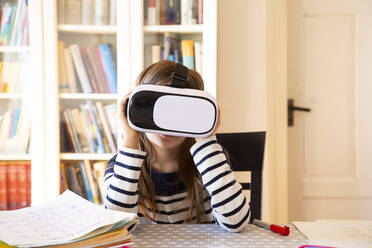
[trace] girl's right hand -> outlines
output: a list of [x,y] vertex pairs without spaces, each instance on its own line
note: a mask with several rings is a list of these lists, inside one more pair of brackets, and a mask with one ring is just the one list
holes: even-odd
[[129,148],[138,149],[139,147],[139,136],[140,138],[139,132],[138,132],[134,130],[129,126],[127,118],[125,114],[125,107],[127,99],[129,99],[131,92],[131,90],[127,95],[122,98],[120,105],[121,109],[121,113],[120,113],[123,124],[123,130],[122,137],[123,135],[122,145],[125,147]]

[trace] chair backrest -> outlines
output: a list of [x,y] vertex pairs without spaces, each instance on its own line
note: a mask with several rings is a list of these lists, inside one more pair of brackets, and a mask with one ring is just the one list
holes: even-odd
[[251,222],[255,219],[261,219],[261,205],[262,183],[262,175],[265,140],[266,132],[247,132],[243,133],[219,133],[216,135],[218,141],[224,148],[227,152],[229,157],[231,169],[234,171],[251,171],[251,183],[241,183],[243,188],[250,190],[251,217],[249,222]]

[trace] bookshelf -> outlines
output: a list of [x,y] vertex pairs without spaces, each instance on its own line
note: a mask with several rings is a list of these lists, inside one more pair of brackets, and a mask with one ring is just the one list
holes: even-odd
[[[204,57],[203,62],[203,76],[205,80],[206,89],[216,96],[216,56],[217,46],[216,42],[217,18],[217,3],[213,0],[204,0],[204,19],[203,24],[175,25],[145,25],[144,16],[145,6],[144,1],[117,1],[116,10],[116,25],[102,25],[74,23],[61,22],[61,16],[65,11],[61,11],[59,0],[44,1],[43,6],[44,30],[44,54],[45,108],[45,114],[47,122],[44,132],[48,140],[58,141],[48,143],[45,147],[45,186],[45,199],[51,199],[60,193],[60,171],[61,163],[65,167],[72,163],[78,163],[87,161],[98,162],[107,162],[115,152],[107,151],[102,153],[96,152],[85,152],[63,151],[60,144],[66,135],[61,135],[61,121],[65,118],[60,116],[60,108],[76,108],[88,101],[114,105],[119,109],[120,100],[134,85],[136,78],[145,65],[145,46],[148,42],[157,41],[162,38],[164,33],[170,33],[179,35],[184,39],[196,40],[208,45],[203,48]],[[103,43],[111,44],[112,54],[117,70],[117,93],[97,92],[84,93],[81,89],[76,92],[61,90],[60,83],[60,64],[58,40],[63,40],[66,48],[76,43],[82,48]],[[116,146],[121,143],[121,133],[120,118],[117,113],[113,114],[116,119]]]
[[[160,24],[160,13],[156,14],[155,23],[149,23],[148,18],[148,10],[146,15],[146,9],[151,1],[155,6],[159,3],[168,3],[164,1],[141,0],[141,1],[130,1],[131,18],[130,33],[131,55],[132,73],[129,75],[132,83],[143,68],[152,62],[148,57],[149,50],[148,46],[152,44],[164,45],[164,34],[168,34],[176,37],[181,40],[191,40],[202,44],[202,74],[205,84],[205,89],[216,97],[217,88],[216,78],[217,58],[217,1],[213,0],[199,0],[195,1],[189,0],[184,1],[189,6],[191,3],[202,4],[202,17],[194,24],[190,24],[192,21],[186,21],[187,25],[182,19],[182,13],[180,9],[181,18],[178,22],[179,24],[164,24]],[[182,0],[178,4],[182,4]],[[157,11],[163,11],[158,10],[156,6]]]
[[[126,56],[118,44],[125,46],[125,42],[119,42],[119,36],[128,37],[123,33],[123,18],[111,18],[112,13],[110,8],[112,0],[101,1],[109,4],[104,7],[108,9],[109,18],[103,23],[95,23],[96,10],[94,6],[89,10],[83,10],[83,5],[90,1],[68,1],[54,0],[52,1],[44,1],[44,23],[45,75],[46,89],[47,93],[45,97],[47,118],[50,123],[45,130],[46,136],[55,141],[46,147],[45,152],[47,166],[46,170],[46,199],[51,199],[60,193],[62,187],[66,182],[71,190],[71,183],[68,178],[72,176],[69,167],[73,167],[78,175],[83,170],[87,171],[89,166],[93,177],[94,163],[101,164],[106,163],[116,152],[119,137],[117,112],[122,86],[116,82],[128,82],[122,74],[122,70],[117,70],[120,63],[122,64]],[[98,103],[103,106],[112,106],[115,110],[109,113],[103,110],[107,125],[115,129],[109,135],[114,143],[109,143]],[[111,56],[112,67],[110,72],[105,66],[104,55],[101,44],[109,44],[108,49]],[[76,11],[71,11],[70,3],[74,4],[74,9],[80,9],[80,13],[89,12],[92,17],[84,23],[82,16],[76,16]],[[125,1],[117,1],[115,12],[122,14],[122,10],[127,9]],[[112,72],[112,68],[117,79],[115,83],[117,90],[113,88],[108,73]],[[71,84],[71,77],[68,70],[68,61],[75,77],[75,84]],[[83,85],[87,80],[92,90],[89,90]],[[85,71],[86,81],[81,73],[81,64]],[[94,133],[90,133],[93,122],[95,118]],[[70,136],[69,128],[74,129],[75,135]],[[82,190],[86,186],[84,177],[81,186]],[[97,130],[99,132],[102,142],[98,142]],[[79,65],[77,53],[82,59]],[[79,150],[72,143],[79,144]],[[64,177],[65,183],[59,180]],[[63,77],[63,69],[67,73]],[[61,54],[65,56],[61,61]],[[69,61],[68,57],[69,52],[71,56]],[[71,47],[78,45],[77,49]]]
[[44,122],[43,99],[44,94],[43,85],[43,47],[40,41],[42,37],[42,25],[41,0],[26,1],[22,0],[14,0],[10,1],[1,1],[0,6],[1,15],[0,50],[0,133],[0,210],[11,209],[16,209],[42,202],[45,198],[45,179],[44,140],[38,137],[43,137]]

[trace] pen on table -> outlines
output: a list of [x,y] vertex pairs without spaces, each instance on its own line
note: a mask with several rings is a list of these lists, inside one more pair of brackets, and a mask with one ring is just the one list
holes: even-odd
[[290,232],[290,230],[288,226],[284,226],[284,227],[278,225],[266,223],[266,222],[256,219],[254,219],[252,223],[258,226],[272,231],[280,234],[284,236],[288,236]]

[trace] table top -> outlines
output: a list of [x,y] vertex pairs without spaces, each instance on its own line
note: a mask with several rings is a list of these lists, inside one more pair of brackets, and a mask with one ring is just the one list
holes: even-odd
[[232,233],[225,231],[216,224],[138,224],[136,228],[133,232],[133,237],[134,245],[130,247],[140,248],[144,248],[183,247],[189,248],[193,247],[228,248],[249,248],[258,247],[262,248],[271,247],[283,248],[294,247],[299,247],[308,243],[308,241],[304,235],[298,231],[295,226],[290,225],[290,236],[282,236],[252,224],[239,233]]

